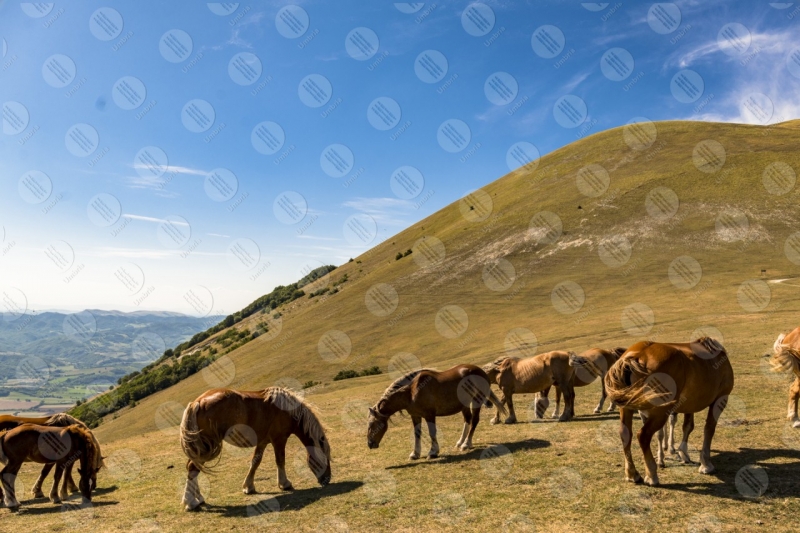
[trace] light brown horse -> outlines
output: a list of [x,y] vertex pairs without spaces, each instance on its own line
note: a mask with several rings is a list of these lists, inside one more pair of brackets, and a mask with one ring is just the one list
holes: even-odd
[[[570,356],[569,363],[575,370],[572,380],[572,384],[574,388],[590,385],[599,377],[601,386],[601,394],[599,402],[593,412],[597,414],[602,412],[606,397],[606,392],[604,382],[605,375],[608,370],[619,358],[625,352],[626,348],[618,347],[611,350],[592,348],[578,355]],[[555,408],[550,418],[558,418],[560,414],[560,402],[562,393],[560,387],[555,386]],[[612,412],[616,406],[611,401],[606,412]]]
[[255,494],[254,479],[255,473],[261,462],[265,447],[272,444],[278,469],[278,485],[281,490],[294,490],[285,473],[285,449],[288,438],[292,435],[297,436],[307,450],[307,464],[321,485],[326,486],[331,480],[331,457],[330,446],[318,417],[304,401],[286,388],[271,387],[260,391],[238,391],[227,389],[213,389],[206,392],[188,405],[183,415],[180,431],[180,440],[183,451],[189,460],[187,464],[188,477],[183,502],[187,511],[195,509],[204,502],[197,479],[199,472],[214,473],[206,464],[219,456],[222,450],[223,441],[240,448],[256,447],[243,486],[244,494]]
[[367,444],[370,449],[377,449],[387,430],[389,418],[395,413],[405,410],[411,417],[414,428],[415,446],[409,458],[413,460],[420,458],[421,448],[422,419],[425,419],[431,439],[431,448],[428,454],[429,459],[438,457],[439,453],[436,425],[436,416],[449,416],[461,413],[464,419],[464,427],[456,447],[462,450],[471,449],[473,436],[479,421],[481,407],[485,404],[489,405],[494,404],[498,410],[505,411],[500,400],[492,393],[487,375],[479,366],[465,364],[455,366],[447,370],[422,369],[411,372],[398,379],[389,386],[374,407],[369,408]]
[[[77,425],[88,431],[98,452],[95,456],[95,470],[98,471],[104,466],[99,444],[93,434],[83,422],[65,413],[60,413],[47,417],[19,417],[11,415],[0,415],[0,431],[15,428],[24,423],[56,427],[66,427],[72,425]],[[43,465],[42,470],[33,487],[32,493],[35,498],[43,498],[42,486],[44,481],[54,466],[54,462]],[[66,499],[67,491],[74,493],[79,491],[72,477],[72,468],[73,464],[69,464],[64,475],[64,486],[61,491],[61,498]],[[96,489],[96,476],[92,481],[92,490]]]
[[49,497],[53,503],[60,503],[65,496],[63,489],[61,498],[57,491],[57,487],[66,468],[79,460],[79,487],[84,503],[91,501],[92,481],[97,472],[95,467],[100,451],[95,448],[94,440],[88,430],[78,425],[63,427],[44,426],[31,424],[22,424],[15,428],[0,432],[0,461],[6,465],[0,472],[2,483],[1,493],[5,491],[3,500],[6,507],[15,509],[20,506],[15,493],[15,479],[24,461],[46,464],[55,464],[54,484]]
[[[555,385],[561,389],[564,396],[565,404],[564,412],[559,416],[559,421],[568,421],[574,417],[574,402],[575,396],[573,382],[575,368],[569,364],[570,355],[575,356],[575,352],[559,351],[552,351],[527,358],[501,357],[483,367],[491,382],[495,382],[503,393],[502,401],[508,406],[509,416],[505,419],[505,424],[512,424],[517,422],[513,401],[513,394],[542,393],[536,400],[535,416],[539,419],[543,417],[549,403],[548,397],[550,388]],[[500,409],[490,423],[495,424],[500,422]]]
[[787,335],[782,334],[778,337],[773,346],[773,354],[771,359],[771,363],[775,371],[790,371],[796,376],[789,390],[789,398],[787,418],[794,428],[800,428],[800,418],[798,418],[798,401],[800,398],[800,326],[792,331]]
[[684,413],[683,436],[678,452],[688,462],[688,437],[694,427],[694,413],[708,409],[704,432],[703,446],[700,455],[700,474],[711,474],[715,469],[710,460],[711,444],[718,420],[727,403],[727,399],[734,385],[734,374],[727,354],[723,346],[715,340],[705,337],[689,343],[673,343],[639,342],[630,347],[606,374],[605,384],[609,397],[620,406],[620,434],[624,450],[626,480],[637,483],[642,481],[633,462],[631,452],[633,411],[638,410],[644,414],[644,424],[637,437],[644,456],[646,472],[644,483],[654,486],[659,484],[656,464],[650,448],[651,440],[673,413]]

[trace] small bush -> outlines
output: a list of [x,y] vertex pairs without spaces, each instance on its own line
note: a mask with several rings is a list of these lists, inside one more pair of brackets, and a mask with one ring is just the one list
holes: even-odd
[[343,370],[339,371],[333,379],[335,381],[354,378],[359,376],[358,372],[349,368],[348,370]]
[[321,384],[321,382],[317,382],[312,380],[308,380],[310,381],[306,381],[302,386],[302,389],[307,389]]
[[408,249],[403,255],[403,257],[405,257],[413,253],[414,252],[410,249]]
[[396,260],[399,260],[403,258],[403,254],[400,252],[399,251],[395,257]]

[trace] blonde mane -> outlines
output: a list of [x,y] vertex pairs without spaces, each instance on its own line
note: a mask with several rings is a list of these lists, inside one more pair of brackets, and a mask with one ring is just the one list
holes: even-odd
[[282,387],[271,387],[264,390],[264,401],[272,404],[286,411],[291,412],[293,417],[297,422],[305,434],[316,440],[320,440],[325,436],[324,429],[317,415],[305,401],[292,391]]
[[74,417],[66,413],[58,413],[53,415],[48,418],[44,425],[49,426],[59,426],[64,427],[72,425],[76,425],[86,429],[88,429],[85,423]]

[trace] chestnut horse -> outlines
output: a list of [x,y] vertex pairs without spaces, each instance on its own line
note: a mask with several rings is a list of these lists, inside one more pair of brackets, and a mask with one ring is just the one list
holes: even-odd
[[292,435],[296,435],[307,449],[307,463],[321,486],[327,485],[331,478],[330,462],[331,458],[330,447],[318,417],[304,401],[286,388],[273,387],[258,391],[239,391],[228,389],[212,389],[201,395],[186,407],[180,429],[180,440],[183,451],[189,460],[187,466],[188,475],[183,502],[187,511],[195,509],[204,502],[197,479],[199,472],[214,473],[206,464],[221,454],[223,441],[240,448],[255,447],[249,470],[243,485],[243,491],[246,495],[255,493],[254,480],[255,473],[261,462],[265,447],[272,443],[278,471],[278,485],[281,490],[294,490],[285,473],[285,449],[288,438]]
[[[618,347],[611,350],[607,350],[599,348],[592,348],[578,355],[570,356],[569,364],[575,368],[572,381],[573,388],[583,387],[593,383],[599,376],[601,387],[601,394],[599,402],[593,412],[597,414],[602,412],[604,403],[606,399],[606,392],[604,382],[605,375],[608,370],[626,350],[626,348]],[[555,396],[556,406],[550,418],[558,418],[560,409],[561,389],[556,385],[555,390]],[[611,401],[606,412],[612,412],[616,407]]]
[[92,480],[96,475],[97,458],[100,452],[95,448],[94,439],[88,430],[78,425],[71,425],[67,427],[44,426],[31,424],[22,424],[15,428],[0,432],[0,461],[6,465],[0,472],[2,483],[1,493],[5,491],[3,502],[7,508],[16,509],[21,505],[16,498],[14,486],[16,477],[24,461],[46,464],[55,464],[54,484],[50,496],[53,503],[61,503],[62,499],[57,492],[57,487],[65,470],[78,460],[80,465],[79,469],[80,477],[79,486],[84,502],[91,502]]
[[787,417],[794,428],[800,428],[800,418],[798,418],[798,401],[800,398],[800,326],[792,331],[787,335],[782,334],[778,337],[773,346],[773,354],[771,360],[774,371],[790,371],[794,374],[795,378],[789,390],[789,400]]
[[411,417],[414,428],[415,446],[409,458],[413,460],[420,458],[421,448],[422,419],[425,419],[431,439],[431,448],[428,454],[429,459],[438,457],[439,447],[437,439],[436,416],[449,416],[461,413],[464,419],[464,427],[456,447],[462,450],[472,449],[472,439],[478,423],[482,405],[494,404],[498,410],[505,411],[500,400],[492,393],[487,375],[481,368],[474,365],[465,364],[455,366],[447,370],[422,369],[411,372],[399,378],[389,386],[374,407],[369,408],[367,444],[370,449],[377,449],[388,428],[388,420],[395,413],[405,410]]
[[[559,387],[564,395],[565,409],[558,421],[568,421],[574,417],[574,400],[575,396],[573,382],[575,370],[570,364],[570,356],[575,356],[575,352],[559,351],[553,351],[522,359],[514,357],[501,357],[483,367],[491,382],[495,382],[503,393],[502,401],[508,406],[509,416],[505,419],[505,424],[512,424],[517,422],[513,401],[513,394],[542,393],[536,400],[535,417],[542,418],[549,404],[548,394],[551,386],[555,385]],[[500,422],[500,409],[490,423],[495,424]]]
[[[0,431],[15,428],[24,423],[57,427],[66,427],[72,425],[77,425],[87,430],[92,437],[93,443],[98,452],[95,456],[95,470],[98,471],[104,466],[99,444],[93,434],[83,422],[65,413],[60,413],[47,417],[18,417],[10,415],[0,415]],[[42,470],[33,487],[32,493],[35,498],[43,498],[42,486],[44,481],[54,466],[54,462],[43,465]],[[67,468],[64,475],[64,486],[61,491],[61,499],[66,499],[68,489],[71,494],[79,491],[72,477],[72,463]],[[96,486],[96,476],[92,481],[92,491]]]
[[633,411],[638,410],[643,414],[644,424],[637,437],[644,456],[646,472],[644,482],[652,486],[659,485],[657,466],[650,448],[651,440],[673,413],[684,413],[683,435],[679,450],[681,457],[688,461],[688,437],[694,427],[694,413],[709,408],[705,424],[703,445],[700,455],[700,474],[711,474],[715,469],[710,460],[711,444],[718,420],[727,403],[728,397],[734,385],[733,370],[724,347],[715,340],[705,337],[689,343],[673,343],[639,342],[630,347],[606,374],[605,384],[609,397],[620,406],[620,434],[624,450],[626,480],[637,483],[642,481],[633,462],[631,452]]

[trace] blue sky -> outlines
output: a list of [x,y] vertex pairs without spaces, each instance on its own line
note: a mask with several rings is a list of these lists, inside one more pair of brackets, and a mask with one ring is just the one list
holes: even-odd
[[0,2],[0,97],[4,118],[0,149],[0,284],[7,318],[23,309],[160,309],[203,315],[232,313],[279,284],[292,283],[316,265],[342,263],[524,162],[588,135],[635,120],[698,119],[766,124],[800,117],[800,3],[705,2],[580,4],[576,2],[462,2],[407,4],[349,2],[157,3],[122,2],[38,3]]

